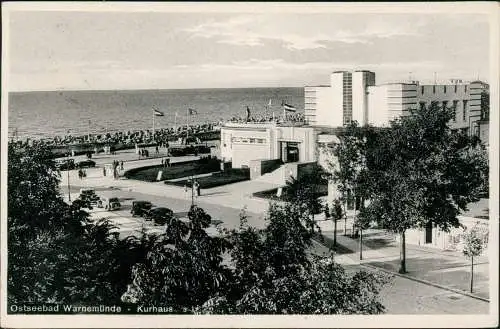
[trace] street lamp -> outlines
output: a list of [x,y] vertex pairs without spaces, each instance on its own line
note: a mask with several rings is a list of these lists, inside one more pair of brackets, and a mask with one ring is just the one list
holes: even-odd
[[71,202],[70,185],[70,173],[69,175],[70,167],[70,160],[69,162],[70,156],[68,152],[67,157],[67,177],[68,195],[68,201]]
[[194,177],[195,176],[191,175],[191,206],[195,205],[194,204]]

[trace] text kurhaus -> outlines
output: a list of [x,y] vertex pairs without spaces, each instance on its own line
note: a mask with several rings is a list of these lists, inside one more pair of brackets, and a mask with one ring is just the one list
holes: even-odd
[[172,307],[168,307],[146,306],[138,306],[137,308],[137,312],[140,313],[170,313],[174,310],[173,309]]

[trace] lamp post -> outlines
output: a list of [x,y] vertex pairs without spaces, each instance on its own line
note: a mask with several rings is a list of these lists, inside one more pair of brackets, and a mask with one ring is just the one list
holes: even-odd
[[195,176],[191,175],[191,206],[195,205],[194,204],[194,177]]
[[70,156],[68,153],[67,157],[68,161],[67,162],[67,178],[68,194],[68,201],[71,202],[70,185],[70,173],[69,175],[70,169],[70,163],[69,158],[70,160]]

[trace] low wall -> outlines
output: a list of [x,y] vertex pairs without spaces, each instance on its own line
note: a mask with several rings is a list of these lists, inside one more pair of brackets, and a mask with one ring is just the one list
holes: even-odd
[[315,161],[313,162],[302,162],[297,164],[297,172],[295,177],[297,177],[297,179],[301,179],[305,175],[313,173],[318,167],[317,162]]
[[[484,232],[485,236],[485,242],[487,246],[488,233],[488,228],[489,224],[488,220],[462,216],[458,216],[459,222],[464,227],[451,228],[449,232],[445,232],[437,227],[433,227],[432,232],[432,243],[425,243],[425,229],[411,229],[406,231],[406,242],[409,244],[421,245],[435,248],[443,250],[450,250],[461,251],[463,244],[463,240],[464,228],[470,229],[472,227],[477,225],[478,229]],[[396,240],[399,241],[399,236],[396,236]],[[487,247],[486,248],[484,252],[485,254],[487,251]]]
[[256,160],[251,160],[249,163],[250,175],[250,179],[252,180],[257,178],[265,174],[273,171],[281,166],[282,162],[280,159],[270,159],[272,160],[264,159],[258,159]]

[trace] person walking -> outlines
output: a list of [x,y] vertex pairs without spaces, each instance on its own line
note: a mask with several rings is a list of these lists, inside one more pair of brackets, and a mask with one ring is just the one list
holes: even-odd
[[200,196],[200,187],[198,182],[196,181],[195,180],[193,187],[195,191],[195,196],[198,197]]
[[123,170],[124,170],[124,168],[123,163],[124,165],[123,159],[120,163],[120,169]]
[[82,178],[82,174],[83,176],[82,169],[79,169],[78,172],[78,176],[81,181]]
[[106,168],[104,165],[103,170],[103,176],[106,177]]

